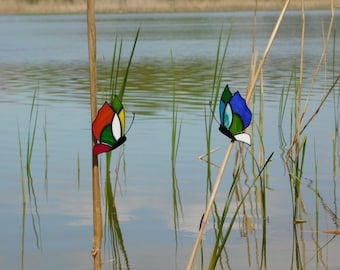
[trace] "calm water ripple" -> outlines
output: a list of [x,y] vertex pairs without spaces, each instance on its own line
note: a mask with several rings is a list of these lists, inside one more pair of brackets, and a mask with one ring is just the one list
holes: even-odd
[[[137,113],[125,146],[126,174],[121,172],[120,192],[116,200],[120,224],[132,269],[177,269],[184,269],[196,235],[200,218],[205,208],[206,164],[196,158],[206,152],[205,114],[210,112],[209,106],[219,34],[223,26],[223,45],[232,22],[232,33],[222,78],[234,91],[238,90],[244,95],[248,84],[253,28],[253,12],[233,13],[108,14],[97,15],[98,105],[107,99],[113,49],[115,38],[124,40],[120,76],[126,66],[137,28],[142,27],[131,68],[124,100],[128,125],[132,118],[132,112]],[[18,269],[20,265],[22,208],[20,160],[19,156],[18,127],[25,157],[29,128],[28,122],[34,89],[38,89],[39,112],[32,164],[32,169],[41,219],[43,251],[37,251],[30,216],[26,216],[25,255],[25,269],[90,269],[92,264],[89,254],[92,246],[92,231],[90,121],[86,17],[82,15],[41,15],[37,16],[0,16],[0,106],[2,134],[0,145],[2,156],[0,210],[7,222],[2,222],[0,238],[5,244],[0,250],[0,264],[7,269]],[[282,87],[288,87],[294,69],[298,70],[300,43],[301,20],[299,12],[290,11],[283,22],[263,70],[264,84],[264,132],[262,136],[266,153],[276,152],[269,168],[271,190],[267,192],[268,210],[267,247],[268,269],[288,269],[291,258],[291,197],[287,173],[280,157],[281,150],[288,148],[280,142],[290,140],[290,113],[295,101],[292,87],[287,104],[287,114],[281,131],[278,127],[278,109]],[[308,142],[303,183],[306,208],[313,220],[315,215],[315,197],[308,187],[309,179],[315,180],[314,150],[319,162],[320,194],[330,208],[335,209],[340,206],[332,194],[339,194],[339,188],[333,183],[333,139],[335,132],[335,106],[339,93],[330,96],[312,124],[306,131]],[[328,27],[330,11],[308,11],[307,16],[304,57],[304,91],[301,99],[306,99],[324,44],[324,32]],[[171,123],[174,89],[179,120],[183,123],[176,170],[182,197],[184,220],[180,222],[180,247],[176,256],[173,227],[171,183]],[[306,114],[307,119],[313,114],[325,92],[331,86],[332,76],[340,74],[340,41],[337,34],[334,48],[331,39],[326,63],[322,63],[320,73],[316,78],[309,109]],[[279,12],[257,12],[256,49],[261,57]],[[246,254],[246,242],[236,229],[230,240],[229,262],[232,269],[252,269],[240,254]],[[218,132],[218,124],[214,123],[212,146],[222,148],[211,156],[214,164],[220,164],[229,141]],[[339,243],[333,241],[326,252],[328,269],[339,269],[338,257]],[[217,200],[219,206],[223,203],[230,184],[232,164],[229,164]],[[48,196],[47,200],[44,181],[45,159],[44,129],[45,117],[48,143]],[[325,229],[334,226],[327,212],[323,211],[324,218],[320,218],[319,228]],[[259,124],[259,94],[256,94],[253,110],[255,124]],[[206,254],[210,254],[214,231],[207,230]],[[111,171],[114,173],[119,156],[118,151],[113,154]],[[315,247],[312,236],[306,234],[306,246]],[[106,252],[104,265],[109,269],[112,256]],[[314,262],[314,251],[306,250],[306,257]],[[337,10],[334,29],[340,29],[339,15]],[[80,165],[80,187],[78,187],[78,154]],[[319,235],[321,243],[325,243],[327,236]],[[338,172],[340,155],[336,150]],[[214,169],[211,174],[214,180],[218,172]],[[260,137],[255,131],[254,140],[258,141]]]

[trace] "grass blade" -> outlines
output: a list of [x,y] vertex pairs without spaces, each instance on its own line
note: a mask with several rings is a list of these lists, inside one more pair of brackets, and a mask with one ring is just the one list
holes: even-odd
[[133,56],[134,54],[137,43],[139,37],[140,31],[140,26],[137,30],[133,45],[132,50],[130,54],[130,56],[127,67],[125,71],[125,73],[121,87],[119,94],[119,97],[121,101],[123,101],[123,97],[125,92],[127,80],[131,65]]
[[[177,255],[178,241],[179,219],[179,213],[181,213],[182,218],[184,217],[179,186],[178,185],[178,181],[176,173],[176,163],[178,152],[181,133],[181,129],[182,123],[178,123],[178,114],[176,104],[176,98],[175,93],[176,89],[174,84],[173,89],[173,96],[172,121],[171,144],[171,163],[172,183],[172,187],[173,209],[173,220],[175,236],[176,246],[176,253]],[[173,64],[173,59],[172,62]]]

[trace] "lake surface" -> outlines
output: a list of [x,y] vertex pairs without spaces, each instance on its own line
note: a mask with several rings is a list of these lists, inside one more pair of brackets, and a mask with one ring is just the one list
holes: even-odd
[[[121,67],[125,69],[138,26],[141,30],[132,64],[124,98],[128,126],[132,119],[132,111],[136,114],[124,147],[125,169],[121,161],[119,172],[119,183],[115,200],[125,249],[131,269],[184,269],[189,259],[206,201],[207,164],[197,159],[206,152],[205,114],[211,112],[209,107],[218,42],[221,28],[223,32],[222,42],[224,46],[231,23],[232,29],[223,75],[223,84],[228,83],[232,91],[239,90],[244,97],[249,77],[249,66],[252,53],[253,12],[228,13],[111,14],[97,15],[98,106],[105,100],[105,90],[109,85],[112,54],[116,37],[123,40],[122,62]],[[0,16],[0,109],[1,117],[0,210],[3,218],[0,227],[0,265],[4,269],[92,269],[92,236],[91,143],[86,15],[39,15],[33,16]],[[266,159],[274,151],[274,155],[268,167],[267,213],[266,254],[268,269],[293,269],[293,229],[292,202],[288,174],[283,162],[288,145],[282,144],[282,137],[289,144],[291,134],[290,116],[294,95],[290,93],[282,129],[278,128],[279,107],[281,90],[289,84],[294,67],[300,60],[301,17],[299,12],[288,11],[264,67],[264,132],[261,136],[254,130],[254,156],[258,157],[259,141],[263,139]],[[303,259],[306,269],[315,268],[339,269],[338,253],[340,246],[338,238],[320,231],[338,229],[336,214],[338,206],[340,155],[334,108],[339,96],[339,84],[305,132],[308,139],[302,183],[305,223],[300,227]],[[227,244],[228,259],[222,261],[223,269],[258,269],[262,230],[260,215],[248,211],[254,225],[247,238],[243,234],[241,213]],[[321,55],[330,18],[330,11],[311,11],[306,14],[303,100],[305,100]],[[27,210],[23,216],[19,137],[19,133],[25,162],[29,127],[29,118],[34,92],[37,88],[39,109],[31,167],[40,221],[39,237],[41,248],[37,248],[34,226],[38,220],[33,200],[30,204],[26,183]],[[333,77],[340,74],[340,40],[337,32],[335,43],[332,37],[327,53],[327,60],[317,75],[306,116],[306,120],[314,113],[324,94],[332,85]],[[174,87],[181,132],[176,169],[184,216],[179,223],[177,253],[173,218],[173,203],[171,165],[172,100]],[[275,12],[257,12],[256,47],[260,58],[279,14]],[[218,131],[218,123],[214,123],[210,146],[222,148],[212,155],[212,163],[221,164],[230,141]],[[221,212],[232,178],[233,154],[226,168],[217,198],[218,205]],[[204,239],[205,263],[209,260],[214,240],[213,222],[210,218]],[[103,269],[115,269],[107,235],[103,250]],[[111,164],[112,184],[120,154],[119,150],[113,152]],[[44,127],[47,133],[48,183],[45,183],[45,152]],[[259,93],[253,106],[254,123],[259,124]],[[317,204],[314,190],[317,178],[319,185],[319,200]],[[336,12],[334,29],[340,31],[339,13]],[[212,178],[214,183],[219,170],[212,168]],[[256,202],[255,189],[248,202]],[[104,196],[104,177],[102,177],[102,195]],[[104,154],[101,158],[103,170],[105,164]],[[333,137],[337,147],[334,151]],[[333,168],[334,155],[336,174]]]

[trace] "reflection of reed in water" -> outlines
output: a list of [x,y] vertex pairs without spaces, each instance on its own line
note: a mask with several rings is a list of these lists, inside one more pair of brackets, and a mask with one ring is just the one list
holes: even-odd
[[[109,260],[112,264],[113,269],[130,269],[128,257],[127,252],[125,248],[123,234],[120,227],[118,214],[115,202],[116,195],[117,185],[119,185],[119,171],[121,166],[121,162],[123,157],[123,152],[120,153],[116,164],[114,186],[112,186],[111,181],[111,174],[110,170],[111,160],[111,152],[106,154],[105,186],[104,188],[105,200],[104,239],[108,246],[109,254],[110,259]],[[119,149],[124,149],[123,147]]]
[[182,120],[178,125],[178,110],[176,104],[176,96],[175,92],[176,92],[175,82],[174,81],[173,90],[173,98],[172,105],[173,103],[172,114],[172,121],[171,144],[171,164],[172,186],[173,212],[173,222],[175,235],[176,249],[176,254],[177,256],[178,244],[179,218],[181,213],[182,220],[184,218],[180,190],[178,185],[178,181],[176,173],[176,164],[179,147],[180,138],[181,134]]
[[[38,98],[38,90],[35,90],[33,95],[31,107],[28,124],[25,166],[24,163],[23,150],[20,133],[20,126],[18,122],[18,137],[19,151],[20,163],[21,177],[22,199],[22,217],[21,258],[21,269],[24,269],[24,258],[25,242],[26,220],[26,187],[28,192],[29,203],[32,222],[36,243],[36,248],[41,249],[42,245],[40,215],[39,216],[37,197],[34,184],[34,180],[31,168],[36,134],[38,122],[39,109]],[[46,115],[45,113],[45,122],[43,128],[45,151],[45,170],[44,179],[46,198],[48,195],[48,157],[47,138]]]

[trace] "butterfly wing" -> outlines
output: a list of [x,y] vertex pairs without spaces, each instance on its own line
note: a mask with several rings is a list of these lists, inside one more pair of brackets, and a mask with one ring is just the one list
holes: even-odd
[[238,133],[240,134],[235,134],[234,137],[236,141],[239,141],[245,143],[249,145],[251,145],[251,138],[249,134],[247,133]]
[[230,105],[232,109],[233,115],[233,126],[230,127],[231,131],[234,133],[242,132],[245,129],[250,125],[252,117],[252,114],[246,103],[245,99],[241,96],[239,92],[237,90],[233,96],[230,101]]
[[249,126],[251,122],[252,114],[245,101],[238,91],[233,96],[227,84],[221,96],[220,105],[220,119],[221,121],[219,130],[225,135],[234,140],[240,141],[245,143],[250,144],[250,135],[242,131]]
[[95,144],[93,148],[93,154],[96,155],[106,152],[108,152],[112,150],[111,146],[105,144],[99,143],[97,144]]
[[232,97],[232,94],[227,84],[221,96],[219,111],[220,113],[220,117],[221,125],[229,129],[230,126],[232,121],[232,112],[229,103]]
[[231,139],[234,140],[234,136],[230,133],[229,128],[232,122],[232,111],[229,103],[232,97],[232,94],[227,84],[221,96],[219,109],[220,115],[220,125],[219,129],[223,134],[227,136]]
[[95,119],[92,124],[92,131],[94,136],[96,140],[104,142],[108,144],[110,144],[112,141],[109,130],[115,113],[113,109],[109,103],[105,102],[101,108],[99,110]]
[[113,120],[112,127],[112,131],[114,135],[115,138],[118,139],[124,134],[125,130],[125,111],[122,104],[117,96],[115,96],[114,101],[113,99],[112,106],[115,113],[116,113]]
[[118,97],[115,97],[112,103],[112,107],[108,102],[105,102],[98,112],[98,113],[92,125],[92,129],[94,137],[96,138],[97,142],[93,149],[93,154],[97,155],[101,153],[110,151],[116,148],[125,142],[126,138],[124,134],[125,126],[125,114],[124,109]]
[[113,109],[115,111],[115,115],[114,115],[111,128],[112,128],[112,131],[113,137],[115,141],[113,145],[111,150],[112,150],[118,147],[123,144],[126,140],[125,131],[125,111],[122,104],[117,96],[116,95],[112,103]]

